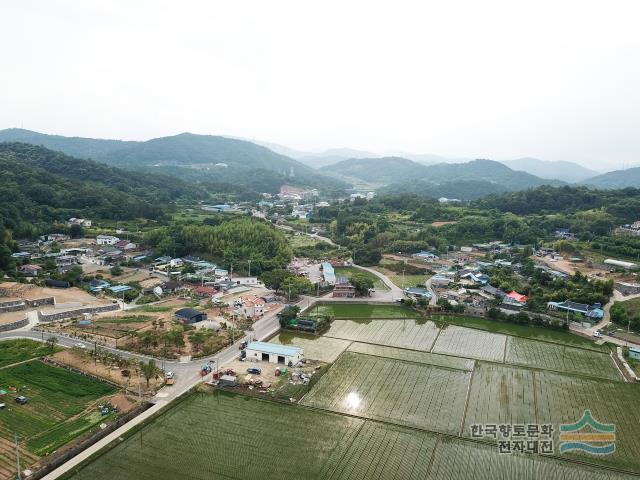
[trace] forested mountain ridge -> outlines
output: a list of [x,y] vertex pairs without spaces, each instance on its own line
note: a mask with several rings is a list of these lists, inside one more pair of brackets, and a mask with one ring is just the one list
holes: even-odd
[[186,133],[144,141],[120,141],[57,136],[17,129],[0,130],[0,140],[16,141],[45,146],[69,154],[128,169],[141,170],[152,173],[157,170],[161,173],[192,181],[211,182],[228,182],[255,190],[276,193],[283,184],[291,184],[333,190],[348,188],[348,184],[322,175],[300,162],[250,142],[226,137]]
[[71,216],[108,219],[159,218],[169,209],[172,202],[180,198],[205,198],[207,194],[204,189],[191,188],[183,182],[156,175],[139,175],[92,161],[76,159],[59,152],[55,152],[42,147],[18,143],[0,143],[0,224],[5,230],[11,230],[13,238],[32,237],[40,232],[39,228],[56,221],[65,221]]
[[624,188],[629,187],[640,188],[640,167],[635,167],[627,169],[608,172],[582,181],[581,184],[597,188]]
[[517,159],[500,162],[514,170],[522,171],[544,178],[552,178],[571,183],[578,182],[597,175],[599,173],[574,162],[564,161],[546,161],[533,158],[519,158]]

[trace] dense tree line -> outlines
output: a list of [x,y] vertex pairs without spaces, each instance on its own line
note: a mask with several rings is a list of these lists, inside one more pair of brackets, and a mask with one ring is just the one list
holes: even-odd
[[247,271],[250,259],[252,275],[284,266],[292,259],[292,251],[284,235],[271,225],[263,221],[251,218],[238,217],[227,220],[218,225],[175,224],[154,229],[145,234],[144,243],[153,248],[156,253],[174,256],[195,255],[202,255],[215,261],[226,268],[233,266],[235,271]]

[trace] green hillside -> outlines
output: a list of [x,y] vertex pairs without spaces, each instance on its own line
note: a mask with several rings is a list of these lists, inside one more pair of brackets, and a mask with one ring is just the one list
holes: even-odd
[[425,166],[404,158],[398,157],[384,157],[380,158],[353,158],[341,161],[337,163],[320,168],[320,171],[333,175],[360,179],[367,182],[385,184],[400,182],[408,179],[421,177],[425,175],[427,171]]
[[90,158],[99,162],[127,169],[141,170],[147,173],[160,173],[194,182],[225,182],[259,192],[275,193],[285,184],[314,187],[331,192],[340,191],[349,187],[349,183],[327,177],[298,161],[251,142],[219,136],[198,135],[187,133],[153,139],[145,142],[108,140],[48,135],[21,129],[0,130],[0,141],[17,141],[42,146],[81,158]]
[[640,188],[640,167],[636,167],[623,170],[619,170],[613,171],[587,179],[581,182],[581,184],[598,188],[624,188],[629,187]]
[[6,231],[10,230],[15,238],[37,235],[41,228],[55,221],[63,221],[72,216],[109,219],[158,218],[171,208],[171,202],[181,198],[205,198],[207,194],[204,189],[192,188],[183,182],[156,175],[136,175],[126,171],[87,160],[81,160],[37,146],[18,143],[0,143],[0,226]]

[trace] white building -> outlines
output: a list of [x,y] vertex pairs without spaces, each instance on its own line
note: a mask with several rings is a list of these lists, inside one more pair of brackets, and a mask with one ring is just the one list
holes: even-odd
[[68,225],[79,225],[83,227],[91,227],[92,225],[92,221],[88,219],[78,218],[73,217],[68,220]]
[[291,364],[294,365],[303,360],[304,356],[302,348],[275,344],[264,342],[250,342],[246,348],[246,361],[266,361],[272,363],[287,365]]
[[98,235],[96,238],[96,243],[99,245],[114,245],[121,240],[117,237],[110,235]]
[[236,311],[241,315],[251,318],[264,315],[265,305],[265,300],[259,297],[255,296],[244,300],[242,305]]

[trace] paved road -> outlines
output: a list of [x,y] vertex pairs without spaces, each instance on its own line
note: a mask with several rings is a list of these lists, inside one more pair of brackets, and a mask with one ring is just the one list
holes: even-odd
[[380,272],[374,269],[366,267],[353,264],[353,267],[369,272],[377,277],[387,286],[388,290],[386,291],[380,291],[376,290],[375,295],[372,296],[372,299],[383,301],[388,301],[392,302],[398,299],[402,299],[404,295],[401,288],[396,286],[387,276]]
[[430,305],[437,305],[437,299],[438,301],[437,295],[432,285],[432,277],[431,277],[425,282],[425,286],[427,290],[431,293],[431,298],[429,302]]

